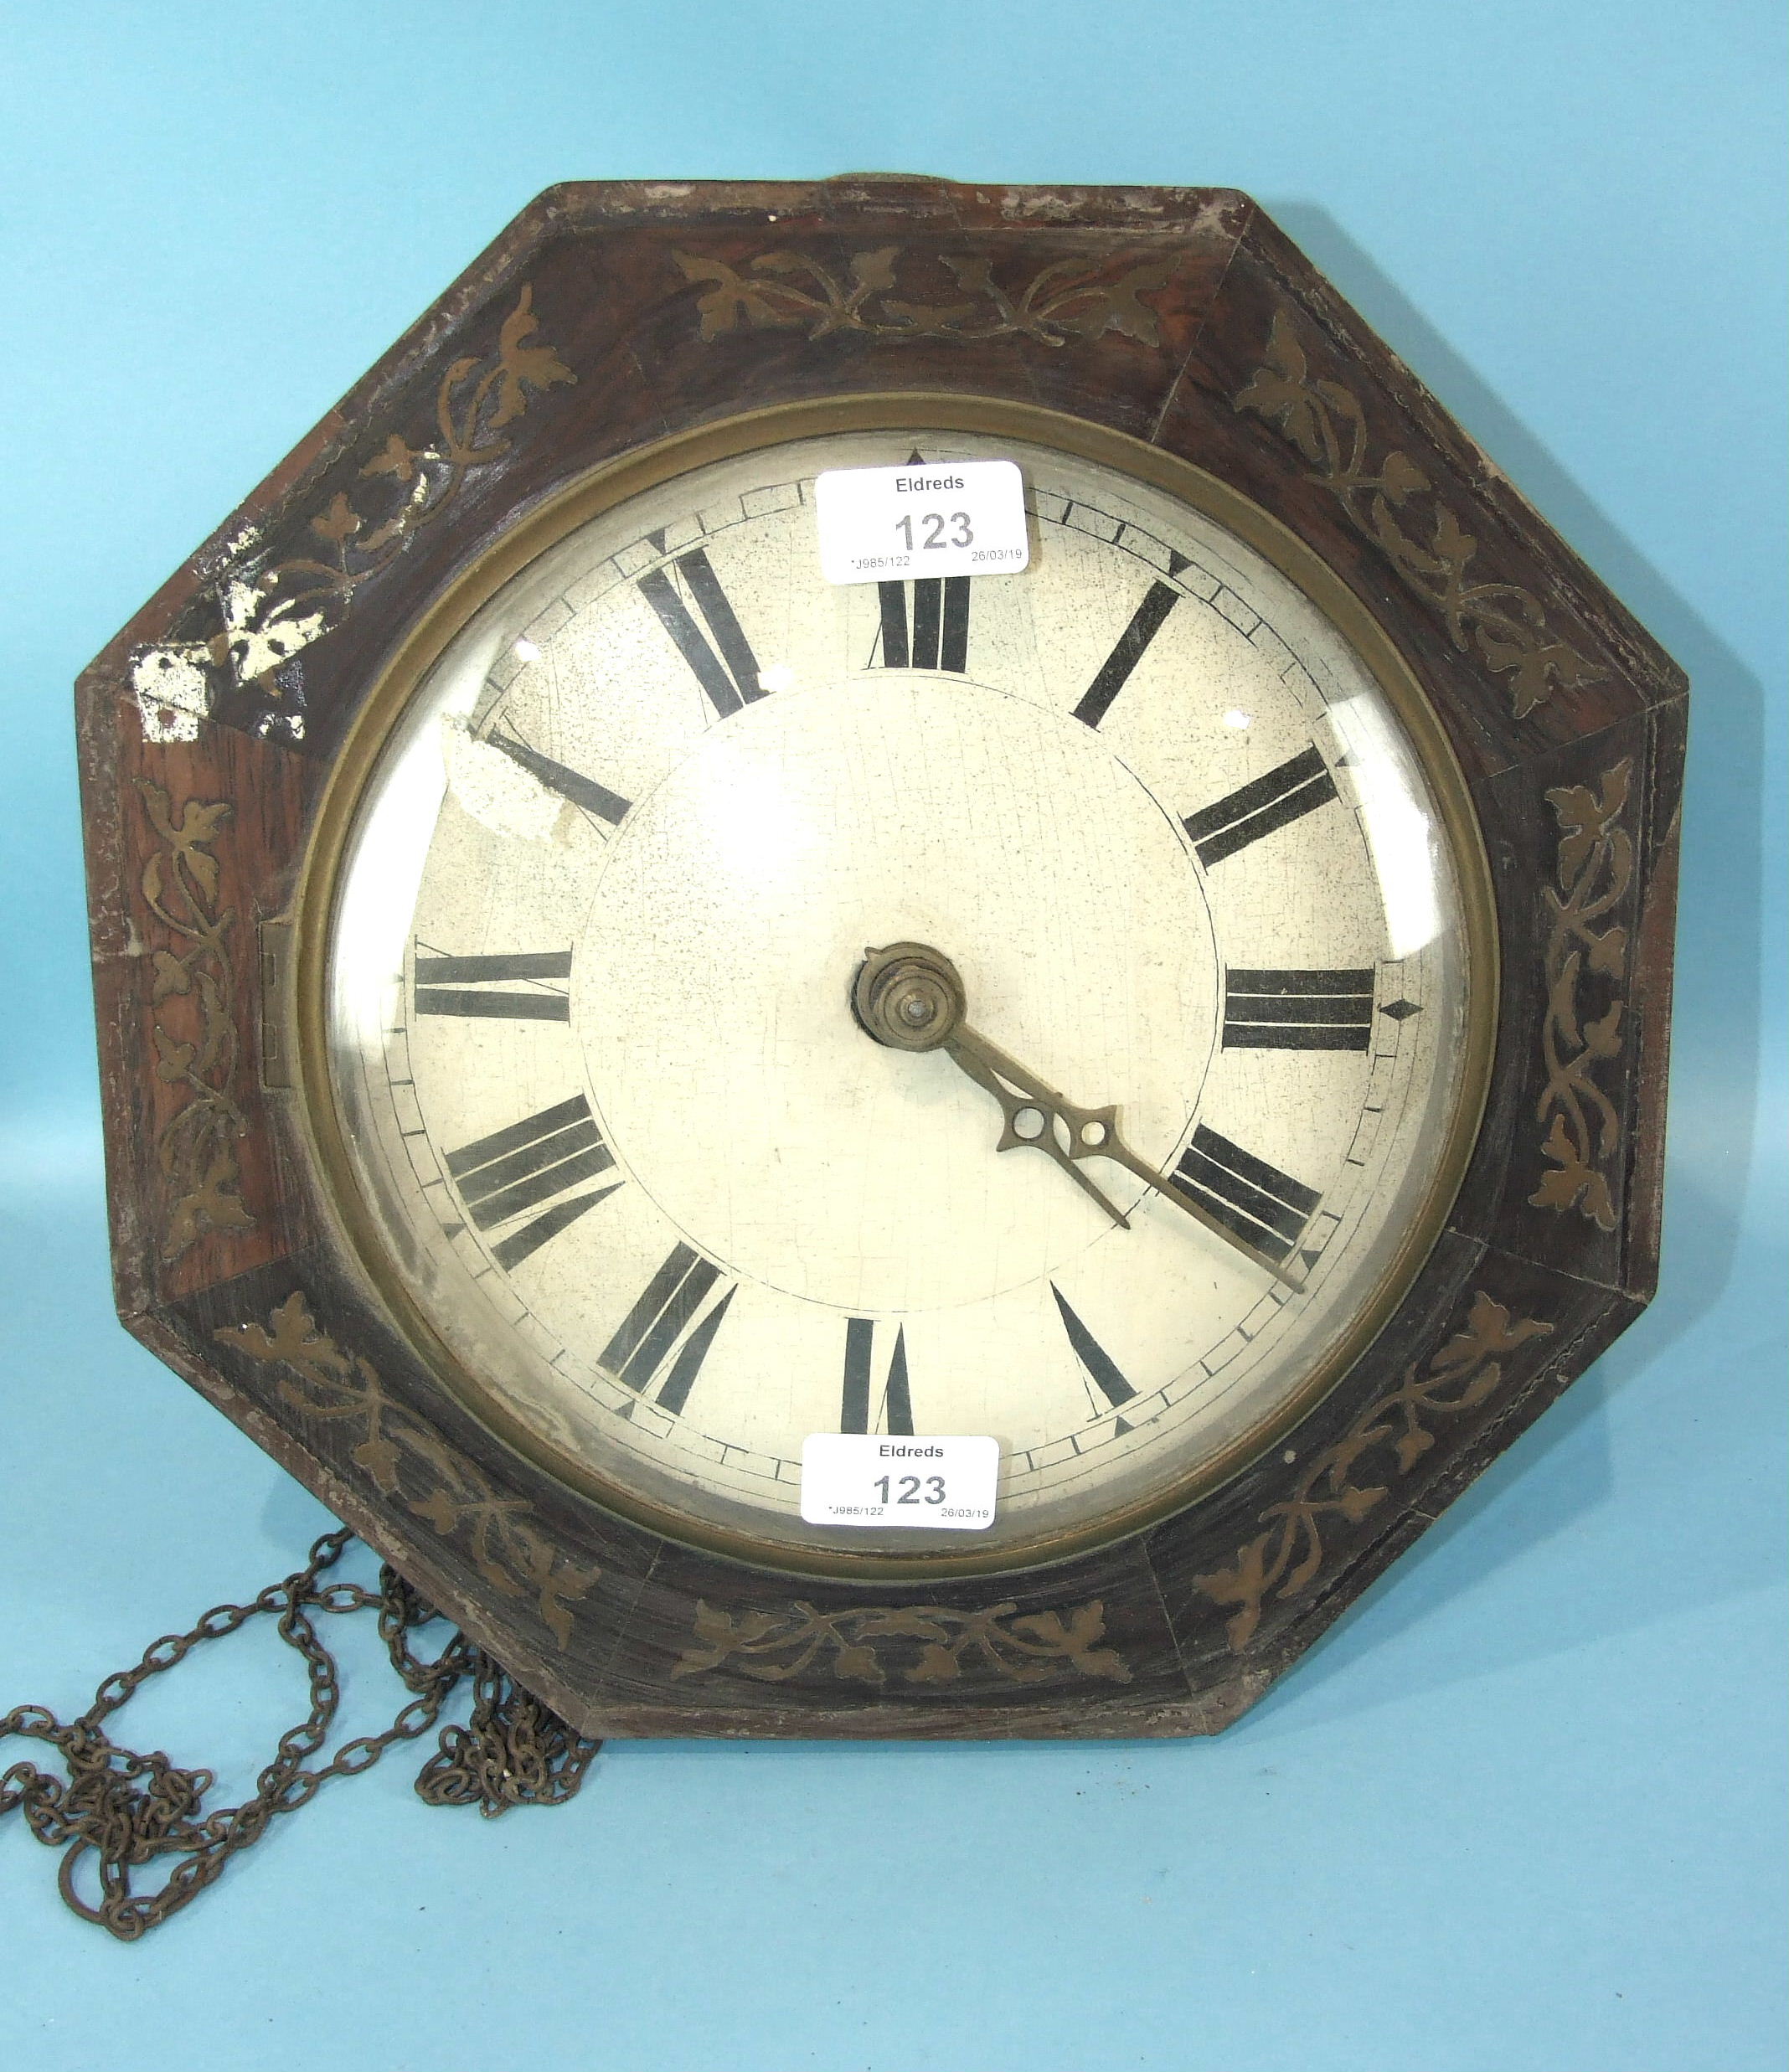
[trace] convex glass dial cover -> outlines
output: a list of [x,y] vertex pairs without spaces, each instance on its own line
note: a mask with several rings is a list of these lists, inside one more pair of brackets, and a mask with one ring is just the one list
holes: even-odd
[[[1018,1564],[1116,1533],[1225,1475],[1279,1435],[1365,1343],[1431,1242],[1478,1112],[1489,957],[1472,920],[1482,868],[1456,776],[1388,659],[1229,523],[1215,495],[1178,494],[1088,451],[941,425],[781,440],[682,469],[573,523],[464,618],[365,757],[329,884],[322,997],[330,1131],[362,1257],[465,1400],[562,1477],[673,1534],[822,1569],[877,1555],[962,1563],[963,1535],[877,1535],[800,1520],[801,1446],[812,1431],[992,1435],[1003,1450],[999,1513],[974,1558]],[[1018,462],[1033,535],[1024,573],[838,586],[821,577],[814,477],[914,457]]]

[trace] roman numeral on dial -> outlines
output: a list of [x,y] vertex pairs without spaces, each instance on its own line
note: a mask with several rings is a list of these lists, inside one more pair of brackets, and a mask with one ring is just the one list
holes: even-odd
[[[569,992],[560,982],[570,979],[571,951],[465,956],[445,956],[418,950],[415,958],[413,1003],[415,1014],[446,1017],[570,1021]],[[524,983],[535,989],[526,991],[496,989]]]
[[1091,727],[1098,726],[1183,593],[1158,580],[1152,585],[1113,649],[1074,710],[1073,716]]
[[[1110,1355],[1106,1353],[1053,1282],[1050,1287],[1064,1327],[1075,1353],[1092,1385],[1103,1396],[1107,1405],[1116,1409],[1137,1393]],[[1121,1419],[1118,1425],[1128,1430]]]
[[[962,673],[966,671],[972,578],[920,579],[910,584],[889,580],[878,585],[880,608],[880,666],[893,669],[913,668]],[[912,591],[912,612],[910,627],[907,593]]]
[[1372,969],[1271,971],[1231,968],[1226,973],[1222,1045],[1225,1048],[1365,1052],[1369,1048],[1373,1026],[1374,973]]
[[853,1317],[847,1320],[840,1428],[842,1434],[868,1434],[879,1429],[894,1435],[913,1435],[914,1430],[903,1327],[897,1326],[880,1404],[872,1409],[875,1325],[873,1320]]
[[1173,1183],[1254,1250],[1277,1263],[1286,1260],[1321,1198],[1320,1194],[1201,1124],[1172,1175]]
[[445,1162],[472,1223],[481,1230],[490,1230],[539,1208],[542,1212],[492,1245],[493,1256],[508,1271],[616,1189],[621,1183],[580,1194],[570,1191],[613,1167],[614,1156],[603,1142],[584,1096],[580,1095],[446,1154]]
[[545,755],[509,734],[493,730],[487,737],[489,745],[500,750],[550,790],[554,791],[582,810],[612,825],[619,825],[632,803],[595,781]]
[[1337,788],[1319,751],[1313,746],[1183,822],[1201,862],[1208,868],[1338,796]]
[[704,690],[718,717],[725,718],[766,694],[760,684],[758,662],[730,604],[714,572],[704,549],[698,549],[682,555],[672,564],[682,577],[709,631],[704,636],[665,568],[656,570],[640,578],[637,585]]
[[719,1269],[682,1242],[677,1244],[600,1356],[601,1363],[626,1386],[642,1394],[651,1390],[662,1373],[655,1400],[669,1415],[680,1415],[737,1287],[730,1284],[716,1303],[704,1308],[719,1277]]

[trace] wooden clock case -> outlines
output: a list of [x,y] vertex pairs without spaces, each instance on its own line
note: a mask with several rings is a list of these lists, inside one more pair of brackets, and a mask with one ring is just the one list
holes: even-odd
[[[117,1299],[122,1321],[564,1718],[590,1734],[987,1737],[1209,1733],[1234,1719],[1637,1314],[1656,1284],[1678,817],[1688,687],[1682,673],[1255,203],[1224,189],[1002,188],[868,175],[812,183],[578,183],[537,198],[121,632],[80,679],[80,749]],[[1376,1341],[1292,1431],[1212,1494],[1120,1543],[1037,1569],[919,1585],[791,1575],[673,1543],[575,1493],[487,1430],[408,1343],[340,1233],[295,1112],[288,911],[333,757],[403,636],[492,541],[596,467],[668,436],[782,403],[915,391],[1040,405],[1183,457],[1238,491],[1321,557],[1414,670],[1462,769],[1492,868],[1502,973],[1488,1106],[1446,1227]]]

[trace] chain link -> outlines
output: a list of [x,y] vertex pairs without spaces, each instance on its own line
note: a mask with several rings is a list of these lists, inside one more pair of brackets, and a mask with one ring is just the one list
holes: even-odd
[[[461,1680],[471,1678],[474,1701],[468,1725],[446,1725],[415,1784],[430,1805],[476,1806],[488,1817],[521,1804],[562,1805],[576,1794],[601,1742],[582,1735],[516,1684],[502,1667],[456,1631],[432,1659],[415,1652],[411,1635],[441,1616],[390,1567],[382,1567],[378,1590],[326,1578],[355,1536],[342,1528],[316,1540],[305,1567],[243,1605],[218,1605],[185,1632],[158,1638],[135,1667],[106,1678],[87,1712],[65,1725],[44,1707],[23,1704],[0,1716],[0,1740],[17,1735],[52,1745],[67,1772],[66,1781],[26,1760],[0,1773],[0,1817],[17,1808],[39,1843],[64,1850],[58,1884],[69,1908],[122,1941],[133,1941],[178,1912],[219,1876],[232,1857],[260,1839],[275,1817],[305,1805],[327,1780],[370,1770],[394,1745],[425,1734]],[[273,1616],[280,1638],[305,1661],[311,1703],[307,1717],[280,1736],[274,1760],[258,1774],[255,1792],[238,1806],[206,1813],[203,1802],[216,1781],[210,1770],[179,1768],[163,1753],[139,1754],[116,1745],[103,1724],[150,1678],[178,1666],[197,1645],[228,1636],[259,1616]],[[372,1609],[392,1667],[413,1695],[384,1731],[345,1741],[325,1762],[307,1766],[326,1746],[340,1703],[338,1666],[317,1632],[315,1615],[341,1616]],[[137,1893],[132,1873],[162,1857],[179,1858],[157,1889]],[[98,1903],[78,1889],[77,1875],[88,1856],[96,1858]]]

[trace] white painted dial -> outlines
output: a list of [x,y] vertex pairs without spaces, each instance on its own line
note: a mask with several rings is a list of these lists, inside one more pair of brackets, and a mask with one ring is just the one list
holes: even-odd
[[[1460,884],[1433,785],[1379,679],[1280,570],[1209,516],[1102,463],[962,431],[803,439],[708,464],[618,504],[557,542],[469,620],[409,704],[362,797],[339,877],[326,982],[331,1084],[380,1273],[430,1324],[472,1399],[574,1479],[665,1525],[810,1562],[879,1550],[876,1536],[799,1520],[801,1445],[814,1431],[990,1434],[1002,1446],[999,1517],[980,1545],[1021,1560],[1121,1525],[1261,1444],[1361,1343],[1430,1219],[1464,1098],[1470,968]],[[838,587],[821,579],[812,488],[821,470],[905,461],[1017,461],[1032,517],[1032,564],[1023,574]],[[898,941],[927,946],[962,976],[964,1024],[1017,1068],[1005,1105],[951,1049],[903,1049],[872,1039],[852,1007],[866,954]],[[1048,1156],[1034,1140],[1066,1129],[1025,1087],[1104,1110],[1135,1157]]]

